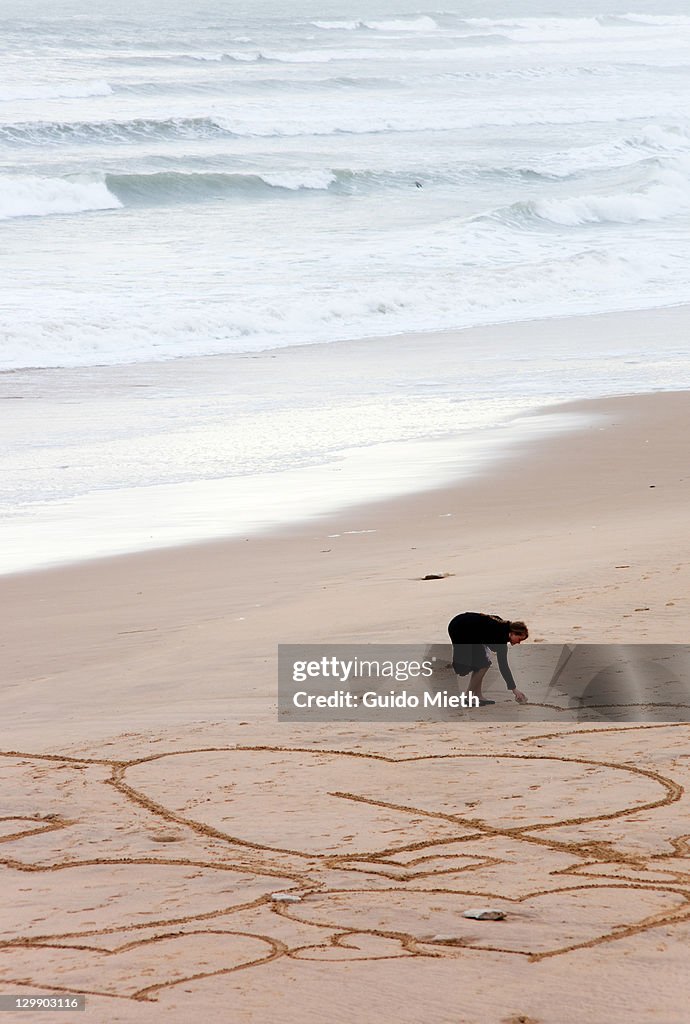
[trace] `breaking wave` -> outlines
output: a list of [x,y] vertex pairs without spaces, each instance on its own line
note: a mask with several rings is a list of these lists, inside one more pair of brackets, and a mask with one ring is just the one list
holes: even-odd
[[0,141],[13,144],[42,146],[47,143],[90,143],[94,142],[125,143],[147,140],[192,140],[234,135],[208,116],[191,118],[171,118],[162,120],[141,118],[119,121],[83,122],[27,122],[0,126]]
[[122,204],[108,189],[104,181],[79,182],[56,178],[43,178],[31,176],[3,177],[3,186],[0,192],[0,220],[30,216],[44,216],[58,214],[70,214],[119,208]]
[[0,206],[0,220],[15,217],[81,213],[122,207],[205,202],[224,199],[278,196],[282,193],[337,191],[349,194],[383,186],[414,188],[415,178],[408,172],[401,173],[365,171],[304,169],[300,170],[281,170],[269,173],[203,171],[199,172],[165,171],[145,173],[102,173],[62,178],[20,176],[4,178]]
[[591,194],[571,197],[521,201],[475,219],[480,220],[490,219],[514,226],[527,221],[540,221],[566,227],[574,227],[590,224],[630,224],[661,221],[687,211],[690,207],[690,183],[687,170],[666,168],[659,170],[656,179],[638,190],[604,195]]
[[246,197],[252,193],[258,196],[277,190],[285,190],[290,192],[327,190],[337,179],[332,171],[305,170],[307,171],[283,171],[274,173],[180,172],[173,171],[144,174],[106,174],[103,181],[109,192],[124,204],[154,204],[158,203],[206,201],[241,194]]
[[439,27],[436,21],[427,15],[413,18],[406,18],[381,21],[351,20],[318,21],[311,22],[315,27],[326,30],[344,30],[348,31],[365,30],[387,32],[419,32],[436,31]]

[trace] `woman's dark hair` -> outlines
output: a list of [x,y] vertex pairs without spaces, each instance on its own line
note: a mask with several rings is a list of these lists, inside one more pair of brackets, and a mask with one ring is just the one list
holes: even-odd
[[523,620],[507,620],[500,616],[493,614],[489,614],[488,617],[498,622],[504,623],[509,626],[509,631],[514,633],[526,639],[529,635],[529,631]]

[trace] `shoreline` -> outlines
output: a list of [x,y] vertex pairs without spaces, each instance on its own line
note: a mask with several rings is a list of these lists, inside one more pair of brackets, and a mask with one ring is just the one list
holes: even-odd
[[[565,413],[556,405],[522,412],[502,423],[441,438],[383,443],[339,453],[335,460],[306,468],[237,478],[226,478],[90,493],[75,502],[56,503],[65,510],[63,518],[56,514],[56,504],[45,505],[32,520],[4,524],[0,532],[5,554],[0,556],[0,578],[159,551],[172,551],[186,546],[271,536],[367,508],[462,484],[494,472],[514,449],[534,446],[577,429],[587,418],[587,413]],[[19,552],[18,561],[8,561],[9,551]],[[58,542],[64,551],[61,558],[53,553]],[[208,510],[200,526],[200,509]],[[158,536],[148,535],[149,528],[157,530]],[[235,517],[232,525],[223,516]]]
[[416,327],[391,333],[368,334],[302,342],[291,342],[271,347],[224,352],[213,352],[190,355],[176,355],[162,358],[118,363],[92,363],[49,366],[0,366],[0,378],[17,374],[31,374],[67,372],[86,373],[93,370],[114,371],[132,369],[140,367],[151,369],[162,366],[184,364],[203,361],[261,357],[273,353],[353,344],[400,341],[413,336],[420,339],[459,335],[468,332],[520,327],[526,324],[548,324],[553,322],[644,314],[667,313],[690,310],[690,303],[685,299],[675,299],[642,306],[625,306],[602,309],[584,310],[538,314],[530,313],[518,318],[481,321],[452,327],[442,327],[425,329]]
[[[374,500],[383,501],[449,484],[485,463],[491,474],[493,459],[517,431],[547,427],[543,412],[558,418],[576,390],[579,399],[654,392],[686,382],[685,363],[679,361],[690,316],[688,305],[642,311],[561,318],[556,333],[553,320],[526,321],[455,331],[294,347],[245,356],[217,356],[187,360],[181,378],[179,361],[69,370],[17,371],[0,382],[0,428],[8,437],[8,450],[0,466],[7,482],[6,514],[0,528],[5,574],[136,551],[269,531]],[[33,429],[37,420],[53,423],[54,442],[45,446]],[[646,359],[650,339],[664,339],[652,362]],[[615,382],[601,375],[616,360]]]

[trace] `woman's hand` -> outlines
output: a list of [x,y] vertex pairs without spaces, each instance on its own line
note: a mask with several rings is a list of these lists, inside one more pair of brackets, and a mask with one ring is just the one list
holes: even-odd
[[516,688],[513,692],[514,698],[518,703],[523,704],[527,703],[527,696],[521,691]]

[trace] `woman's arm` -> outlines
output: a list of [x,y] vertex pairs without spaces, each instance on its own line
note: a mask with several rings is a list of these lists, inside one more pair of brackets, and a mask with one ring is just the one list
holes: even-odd
[[507,644],[497,644],[495,648],[497,655],[499,669],[508,689],[512,691],[515,699],[518,703],[527,703],[527,697],[522,691],[518,690],[508,662],[507,648]]
[[497,655],[499,670],[509,690],[516,690],[516,684],[509,666],[507,651],[507,644],[496,644],[495,648]]

